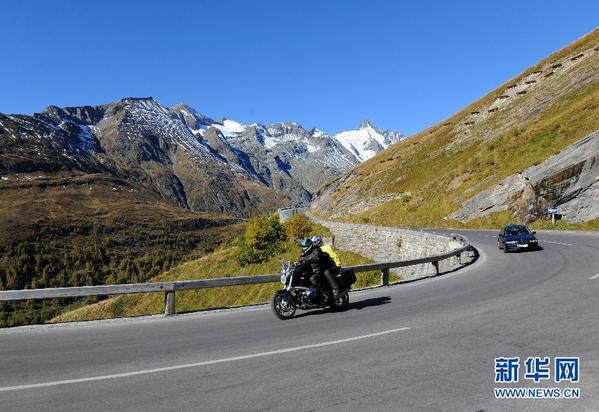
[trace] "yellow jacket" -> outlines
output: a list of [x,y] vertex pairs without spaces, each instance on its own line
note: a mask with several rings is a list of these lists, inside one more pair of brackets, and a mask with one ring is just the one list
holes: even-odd
[[320,248],[323,252],[329,255],[329,256],[335,263],[338,267],[341,267],[341,262],[339,257],[334,251],[331,246],[327,245],[322,245]]

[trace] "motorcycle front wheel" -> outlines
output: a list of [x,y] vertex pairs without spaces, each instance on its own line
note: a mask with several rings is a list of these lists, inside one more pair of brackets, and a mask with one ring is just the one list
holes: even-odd
[[296,305],[292,296],[291,293],[285,290],[276,291],[271,300],[271,308],[273,312],[279,319],[284,320],[291,318],[294,316],[296,309]]

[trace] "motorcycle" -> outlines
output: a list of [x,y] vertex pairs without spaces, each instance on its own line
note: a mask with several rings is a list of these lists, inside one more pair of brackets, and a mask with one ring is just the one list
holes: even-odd
[[338,271],[335,275],[336,280],[344,291],[335,298],[327,284],[327,290],[319,291],[313,287],[309,279],[311,272],[309,269],[300,265],[292,265],[288,262],[285,262],[282,267],[281,274],[281,282],[284,288],[274,293],[271,302],[271,307],[274,313],[279,319],[284,320],[291,318],[295,315],[296,309],[308,310],[317,308],[324,309],[329,308],[335,311],[341,311],[346,309],[349,304],[349,291],[352,285],[356,280],[355,272],[351,269],[343,269]]

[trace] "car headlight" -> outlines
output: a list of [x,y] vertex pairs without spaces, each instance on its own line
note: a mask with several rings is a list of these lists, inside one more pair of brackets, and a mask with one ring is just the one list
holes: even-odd
[[518,242],[516,241],[507,241],[504,243],[509,244],[515,244]]
[[535,239],[533,239],[528,242],[530,243],[536,243],[539,241]]

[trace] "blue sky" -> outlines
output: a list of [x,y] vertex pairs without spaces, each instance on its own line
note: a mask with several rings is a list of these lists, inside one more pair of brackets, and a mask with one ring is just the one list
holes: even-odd
[[68,106],[101,104],[131,96],[152,96],[167,106],[183,102],[214,118],[229,117],[245,123],[295,120],[307,128],[318,127],[330,133],[353,128],[366,116],[382,129],[395,129],[410,135],[447,117],[541,59],[599,25],[599,1],[410,1],[195,1],[8,1],[3,3],[0,30],[0,113],[29,113],[41,111],[50,104]]

